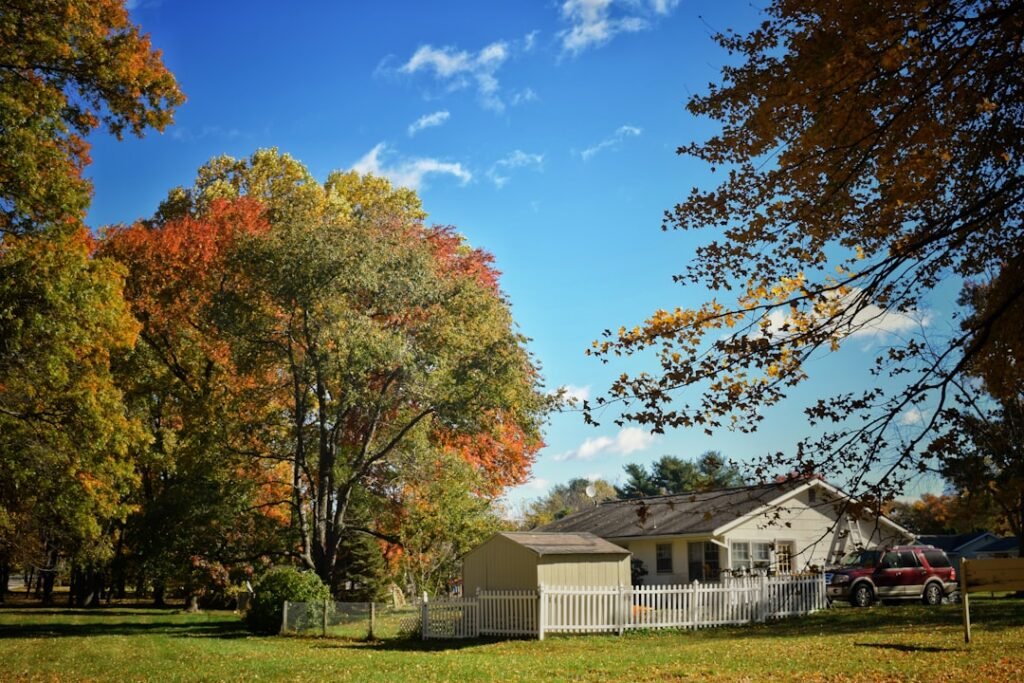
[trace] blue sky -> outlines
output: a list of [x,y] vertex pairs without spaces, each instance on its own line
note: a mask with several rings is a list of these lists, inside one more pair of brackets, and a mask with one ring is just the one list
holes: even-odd
[[[710,186],[714,180],[699,162],[675,155],[676,147],[714,132],[714,123],[694,118],[683,109],[687,97],[716,80],[728,56],[711,41],[713,30],[752,28],[760,19],[751,3],[728,0],[542,0],[322,2],[129,0],[134,20],[148,32],[188,97],[170,130],[118,143],[100,134],[93,139],[94,200],[88,219],[93,227],[149,216],[172,186],[190,184],[199,165],[218,153],[244,157],[261,147],[276,147],[303,161],[320,180],[335,168],[371,171],[418,189],[432,223],[456,225],[474,244],[495,254],[514,313],[551,388],[565,386],[594,398],[621,372],[642,367],[641,360],[607,367],[583,354],[604,329],[637,324],[656,309],[698,305],[708,294],[671,283],[705,235],[661,232],[661,215],[694,186]],[[812,398],[844,381],[864,387],[867,365],[884,333],[852,340],[839,355],[814,362],[812,381],[765,415],[764,427],[757,435],[681,431],[654,437],[636,428],[617,429],[608,413],[599,428],[587,427],[574,412],[553,416],[530,483],[510,493],[512,507],[573,476],[600,476],[615,482],[627,461],[648,462],[668,452],[692,459],[711,447],[742,461],[770,451],[788,451],[807,430],[801,410]],[[912,323],[896,319],[891,327],[904,332]],[[932,327],[940,316],[923,312]]]

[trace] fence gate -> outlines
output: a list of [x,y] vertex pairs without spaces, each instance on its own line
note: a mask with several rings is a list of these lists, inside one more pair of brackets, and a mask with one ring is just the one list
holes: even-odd
[[475,638],[480,635],[479,612],[479,602],[474,599],[442,599],[423,603],[421,615],[422,633],[423,639],[444,639]]

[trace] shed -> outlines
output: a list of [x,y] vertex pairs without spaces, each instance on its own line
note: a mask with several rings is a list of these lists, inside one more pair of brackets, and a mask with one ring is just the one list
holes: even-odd
[[576,586],[630,586],[630,551],[589,533],[504,532],[496,534],[463,558],[463,584],[466,595],[472,595],[478,590],[535,590],[539,585]]

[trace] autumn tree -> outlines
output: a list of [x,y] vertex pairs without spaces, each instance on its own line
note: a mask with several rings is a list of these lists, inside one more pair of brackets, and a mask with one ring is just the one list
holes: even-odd
[[943,494],[924,493],[918,499],[907,501],[895,500],[883,509],[887,517],[916,534],[958,534],[981,530],[998,531],[997,512],[984,496],[974,496],[969,490]]
[[[414,464],[404,478],[407,482],[391,506],[396,515],[395,534],[398,574],[415,596],[425,591],[433,595],[444,594],[461,575],[463,556],[509,524],[501,519],[501,509],[494,497],[483,494],[484,485],[479,471],[468,461],[452,453],[433,459],[425,458]],[[378,528],[388,528],[388,522],[378,514]]]
[[[593,480],[582,478],[574,478],[566,483],[553,486],[546,494],[528,505],[524,513],[523,525],[527,530],[547,524],[566,516],[592,507],[600,503],[617,498],[616,488],[606,481],[600,478]],[[592,494],[588,494],[588,488]]]
[[109,260],[91,258],[92,241],[86,230],[43,238],[7,235],[0,244],[0,563],[5,571],[12,556],[46,570],[44,596],[48,600],[58,560],[65,559],[84,567],[105,563],[113,552],[110,526],[128,515],[127,497],[135,482],[130,453],[145,438],[137,423],[125,414],[121,393],[111,377],[111,357],[132,348],[139,328],[122,299],[123,270]]
[[965,401],[963,407],[947,409],[944,413],[945,431],[930,444],[930,452],[938,458],[944,476],[966,501],[978,506],[993,507],[1001,526],[1017,538],[1024,558],[1024,393],[1014,397],[1006,397],[996,401],[987,401],[983,398]]
[[89,161],[87,136],[100,125],[119,138],[127,131],[140,136],[149,128],[161,131],[172,122],[173,110],[185,100],[172,75],[163,64],[160,52],[152,47],[151,39],[130,22],[123,0],[6,0],[0,7],[0,160],[0,233],[35,231],[54,223],[83,218],[91,196],[91,183],[81,174]]
[[320,184],[297,160],[264,149],[243,161],[220,156],[201,168],[194,186],[171,191],[152,223],[203,218],[217,201],[245,198],[262,204],[269,229],[240,241],[208,319],[229,343],[231,364],[253,379],[253,390],[268,391],[267,404],[278,408],[249,433],[253,458],[288,462],[291,517],[298,559],[335,587],[345,574],[343,546],[354,531],[391,539],[394,529],[383,527],[373,509],[401,497],[411,482],[405,478],[418,460],[454,453],[476,469],[484,494],[523,480],[540,442],[539,423],[548,402],[539,391],[539,376],[514,326],[489,255],[468,245],[450,228],[428,228],[421,223],[425,215],[415,194],[372,176],[335,172]]
[[135,573],[137,583],[153,585],[156,604],[162,604],[166,585],[184,585],[189,598],[210,597],[211,591],[226,589],[231,572],[252,564],[262,555],[284,554],[283,536],[288,518],[288,466],[277,460],[255,460],[249,453],[263,444],[250,442],[254,423],[273,422],[279,407],[270,391],[259,384],[263,378],[241,372],[232,360],[232,342],[216,324],[216,306],[227,282],[244,276],[233,269],[232,261],[241,238],[267,233],[269,226],[260,203],[245,199],[213,199],[202,215],[108,229],[99,253],[122,262],[128,271],[126,297],[141,326],[139,345],[115,367],[130,412],[144,425],[151,439],[133,455],[140,484],[130,499],[136,510],[125,524],[125,571]]
[[[607,333],[590,351],[605,361],[650,350],[657,358],[659,371],[623,375],[598,403],[623,402],[623,418],[658,431],[675,427],[757,429],[765,406],[774,405],[806,378],[812,355],[839,349],[853,334],[880,329],[889,316],[914,317],[943,280],[993,280],[986,302],[948,341],[888,338],[872,369],[880,386],[823,397],[806,410],[812,431],[790,454],[772,454],[759,460],[755,473],[764,478],[779,471],[839,477],[853,493],[872,489],[880,501],[899,489],[925,464],[922,447],[948,403],[953,384],[980,357],[1018,367],[1024,255],[1021,214],[1024,191],[1020,162],[1024,148],[1024,5],[1014,0],[892,0],[846,3],[813,0],[776,0],[768,5],[764,22],[749,34],[721,33],[715,40],[739,60],[723,69],[721,82],[689,100],[688,111],[720,122],[717,135],[679,148],[725,174],[717,188],[696,189],[666,214],[663,228],[712,232],[676,281],[710,291],[713,297],[695,309],[658,310],[641,325]],[[931,415],[916,433],[895,432],[901,414],[928,405]],[[994,342],[1016,338],[1013,357],[1000,356]]]

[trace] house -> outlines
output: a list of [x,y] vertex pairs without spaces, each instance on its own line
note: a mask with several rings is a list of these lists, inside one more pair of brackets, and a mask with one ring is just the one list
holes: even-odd
[[630,552],[622,547],[588,533],[542,533],[534,532],[518,533],[506,532],[496,534],[466,555],[463,560],[463,583],[466,596],[473,596],[477,590],[536,590],[539,585],[576,586],[630,586]]
[[724,570],[790,573],[831,564],[855,548],[912,542],[915,535],[883,516],[875,517],[850,496],[822,480],[809,478],[743,487],[602,503],[591,509],[573,514],[537,529],[548,532],[588,532],[631,551],[635,560],[640,560],[648,574],[641,579],[646,584],[678,584],[698,580],[717,580]]
[[961,558],[972,559],[976,557],[976,551],[1000,539],[997,535],[984,531],[975,531],[969,533],[950,535],[924,535],[918,537],[918,542],[923,545],[930,545],[945,551],[954,567],[959,567]]
[[990,559],[1013,558],[1020,557],[1019,548],[1019,540],[1015,537],[1005,537],[992,542],[976,550],[974,557],[978,559]]

